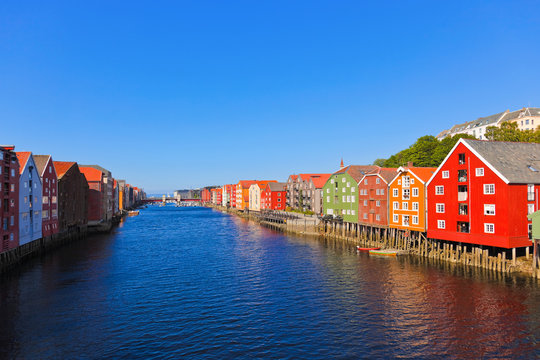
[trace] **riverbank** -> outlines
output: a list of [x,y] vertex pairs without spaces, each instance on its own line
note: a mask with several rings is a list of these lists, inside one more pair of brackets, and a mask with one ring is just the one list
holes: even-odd
[[206,204],[205,206],[256,222],[263,226],[290,234],[320,236],[331,239],[337,239],[350,243],[352,247],[380,247],[384,249],[395,249],[412,256],[431,261],[460,265],[470,268],[476,268],[495,273],[526,276],[540,279],[540,271],[533,269],[532,256],[527,247],[521,257],[514,251],[489,247],[476,246],[427,238],[424,233],[415,232],[411,233],[386,227],[377,227],[361,224],[356,224],[333,221],[324,221],[317,218],[300,214],[281,211],[255,212],[245,212],[232,208]]

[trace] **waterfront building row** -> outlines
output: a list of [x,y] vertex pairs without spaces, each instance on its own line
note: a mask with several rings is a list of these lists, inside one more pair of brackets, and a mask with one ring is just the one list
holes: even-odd
[[[484,141],[467,139],[460,139],[439,167],[415,167],[412,163],[396,168],[384,168],[374,165],[341,165],[339,170],[329,174],[307,174],[291,175],[285,184],[272,181],[242,180],[237,183],[214,188],[216,192],[229,195],[209,199],[216,204],[249,211],[278,210],[278,197],[271,194],[285,194],[288,209],[316,209],[316,205],[303,206],[310,198],[307,191],[312,189],[311,198],[318,192],[322,206],[316,213],[327,219],[375,227],[400,229],[408,234],[415,232],[422,233],[431,238],[450,241],[503,248],[525,247],[531,245],[531,221],[526,217],[539,209],[540,165],[540,144]],[[326,179],[322,185],[315,179]],[[234,206],[231,199],[237,200]]]
[[46,238],[83,226],[104,225],[110,223],[113,217],[122,211],[131,207],[145,197],[144,191],[125,183],[125,180],[113,180],[111,172],[97,165],[82,166],[74,162],[54,161],[51,155],[37,155],[30,152],[16,152],[14,145],[1,145],[0,150],[0,191],[2,198],[0,202],[1,238],[0,253],[11,250],[42,238]]

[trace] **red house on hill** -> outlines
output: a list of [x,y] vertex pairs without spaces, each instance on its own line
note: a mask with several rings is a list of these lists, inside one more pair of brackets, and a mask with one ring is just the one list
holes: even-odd
[[540,144],[505,142],[493,142],[465,139],[460,139],[428,182],[428,237],[445,240],[505,248],[525,247],[530,245],[529,234],[531,224],[526,215],[539,209],[540,169]]
[[286,183],[281,183],[269,182],[261,192],[261,210],[285,210],[286,206],[286,200],[287,194]]
[[88,183],[89,188],[88,193],[88,198],[87,202],[88,206],[87,216],[89,225],[94,225],[102,221],[105,215],[103,212],[103,192],[108,190],[104,187],[103,176],[103,171],[90,167],[86,167],[80,166],[79,169],[81,173],[83,173]]

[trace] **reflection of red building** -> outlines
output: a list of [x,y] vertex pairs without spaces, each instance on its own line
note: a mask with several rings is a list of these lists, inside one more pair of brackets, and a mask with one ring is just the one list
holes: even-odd
[[42,205],[42,237],[50,236],[59,232],[58,203],[58,180],[56,171],[51,155],[34,155],[34,160],[42,181],[42,196],[43,200]]
[[20,175],[19,170],[19,163],[16,155],[14,151],[14,146],[5,146],[0,148],[0,215],[0,252],[11,250],[19,246],[19,179]]
[[270,182],[264,188],[261,192],[261,210],[285,210],[286,206],[286,198],[287,192],[286,187],[286,183],[282,183]]
[[540,144],[504,142],[491,142],[465,139],[461,139],[448,155],[427,184],[428,194],[428,237],[451,241],[507,248],[522,247],[531,245],[528,235],[530,223],[526,215],[539,209],[538,200],[540,185],[540,164],[536,158],[540,151]]
[[377,168],[377,169],[364,175],[359,181],[358,190],[358,202],[359,206],[358,215],[359,222],[371,225],[379,225],[388,226],[388,186],[397,174],[397,168]]

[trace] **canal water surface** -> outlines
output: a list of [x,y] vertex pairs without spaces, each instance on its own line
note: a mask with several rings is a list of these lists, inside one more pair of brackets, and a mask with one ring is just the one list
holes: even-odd
[[281,358],[328,359],[341,358],[534,358],[540,356],[540,290],[531,280],[516,278],[503,279],[490,275],[420,263],[412,259],[375,258],[356,253],[351,245],[313,238],[286,236],[232,216],[204,208],[177,208],[168,206],[143,209],[139,216],[127,219],[109,235],[90,238],[62,248],[0,278],[0,358],[51,359],[81,358],[86,359],[120,358],[131,359],[166,358],[214,359]]

